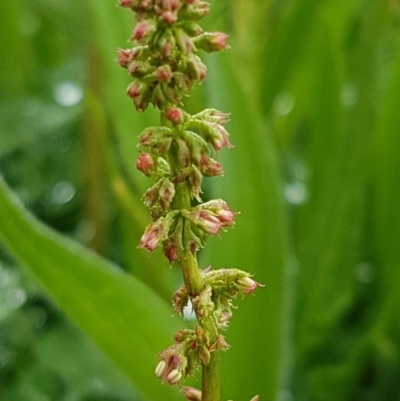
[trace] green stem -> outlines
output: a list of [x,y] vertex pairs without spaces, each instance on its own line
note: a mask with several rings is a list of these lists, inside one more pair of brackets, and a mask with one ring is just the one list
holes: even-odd
[[209,364],[206,366],[203,365],[202,372],[202,401],[220,401],[220,359],[218,350],[211,353],[211,358]]
[[[218,351],[212,351],[209,365],[202,365],[202,401],[220,401],[220,360]],[[192,298],[196,297],[202,290],[200,272],[196,255],[186,248],[180,253],[180,260],[184,282],[190,296]],[[176,184],[176,192],[173,204],[173,209],[189,209],[191,205],[190,202],[190,192],[187,182]],[[204,329],[209,333],[210,337],[211,343],[217,341],[219,333],[216,327],[215,317],[211,314],[209,317],[201,319]],[[184,232],[190,228],[189,221],[184,221]],[[197,320],[200,326],[200,320],[196,313]],[[185,237],[183,232],[183,238]],[[184,240],[184,246],[186,245]]]

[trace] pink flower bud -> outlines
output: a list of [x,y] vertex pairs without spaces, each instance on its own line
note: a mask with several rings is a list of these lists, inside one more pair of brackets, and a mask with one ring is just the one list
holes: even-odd
[[131,51],[129,50],[118,49],[118,57],[117,61],[119,65],[125,68],[129,67],[128,66],[128,64],[131,59]]
[[138,158],[136,164],[136,168],[140,171],[147,176],[153,175],[154,171],[154,163],[153,159],[150,154],[146,153],[141,153]]
[[234,213],[228,208],[226,209],[221,209],[216,212],[216,215],[220,222],[225,226],[231,226],[233,223],[234,217]]
[[164,254],[167,259],[168,259],[170,263],[172,263],[177,260],[178,260],[178,249],[177,245],[173,239],[165,241],[163,251],[164,249]]
[[182,214],[191,221],[191,222],[199,227],[207,233],[212,235],[216,235],[219,231],[221,229],[222,225],[218,218],[211,212],[207,210],[197,210],[187,213],[182,210]]
[[202,62],[199,57],[198,57],[194,55],[190,55],[192,56],[188,57],[187,64],[187,73],[189,77],[190,78],[200,82],[205,78],[206,74],[206,67]]
[[131,40],[142,41],[146,39],[154,32],[156,28],[156,24],[154,20],[142,20],[137,23],[133,31],[131,36]]
[[135,77],[141,78],[151,72],[153,68],[150,63],[146,61],[136,60],[132,60],[128,65],[128,73],[131,75]]
[[165,117],[172,122],[172,123],[177,124],[184,122],[185,118],[184,113],[180,108],[174,107],[169,107],[165,112]]
[[173,183],[167,178],[166,177],[160,187],[159,192],[160,202],[163,209],[164,210],[168,210],[169,206],[173,199],[175,195],[175,187]]
[[195,38],[194,41],[195,46],[199,49],[201,49],[207,52],[211,52],[223,50],[227,49],[230,47],[226,44],[226,40],[228,35],[222,32],[215,32],[209,33],[207,32]]
[[201,391],[192,387],[187,386],[183,386],[181,389],[181,391],[188,401],[201,401],[201,396],[202,398]]
[[132,99],[135,106],[138,112],[142,112],[147,108],[148,102],[146,98],[148,94],[148,89],[147,85],[143,82],[139,81],[136,81],[130,85],[129,86],[127,90],[127,95]]
[[165,219],[159,218],[157,221],[147,226],[145,232],[141,238],[139,245],[139,248],[146,248],[150,251],[153,251],[159,244],[161,242],[165,240],[168,233],[169,228],[169,224],[166,223]]
[[236,215],[232,212],[224,201],[219,199],[209,201],[197,206],[197,210],[205,211],[207,212],[217,219],[221,226],[224,227],[233,225],[234,215]]
[[211,37],[209,43],[213,50],[223,50],[227,48],[226,40],[228,36],[226,33],[220,32],[213,32]]
[[239,291],[243,294],[249,294],[253,292],[260,284],[253,280],[251,278],[247,276],[248,277],[243,277],[239,279],[236,283],[236,286],[238,290]]
[[206,176],[210,176],[208,177],[222,175],[223,173],[223,169],[222,165],[218,162],[211,158],[208,158],[208,159],[207,163],[201,166],[201,172]]
[[148,127],[140,134],[138,146],[143,147],[156,147],[165,139],[169,139],[173,131],[169,128],[156,126],[158,127]]
[[253,397],[250,401],[259,401],[259,396],[257,395]]
[[158,198],[158,188],[155,186],[153,186],[147,190],[144,194],[142,198],[143,202],[146,206],[151,208],[157,202]]
[[178,17],[176,12],[169,11],[165,11],[160,15],[160,19],[167,24],[172,24],[176,22],[178,18]]
[[220,149],[225,146],[229,148],[233,147],[228,138],[229,134],[228,133],[222,125],[216,124],[212,124],[212,129],[210,132],[209,142],[213,147],[216,151],[222,150]]
[[172,303],[174,307],[174,312],[178,314],[182,314],[183,313],[183,309],[187,306],[189,298],[189,296],[186,287],[181,287],[173,294]]
[[172,73],[171,68],[168,64],[166,64],[157,68],[157,69],[155,72],[155,76],[159,82],[168,82],[170,81],[172,77]]
[[136,0],[119,0],[119,6],[122,7],[126,8],[130,8],[136,4],[134,3],[138,3],[137,2]]

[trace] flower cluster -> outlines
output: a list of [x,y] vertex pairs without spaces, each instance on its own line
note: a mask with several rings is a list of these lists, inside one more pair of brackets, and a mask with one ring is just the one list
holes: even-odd
[[[253,293],[256,288],[262,285],[251,278],[250,274],[241,270],[231,268],[227,269],[211,270],[211,265],[209,267],[201,271],[201,278],[202,292],[191,300],[193,308],[196,309],[197,316],[201,319],[204,315],[212,313],[215,321],[219,329],[223,330],[227,329],[232,312],[232,301],[240,294],[243,296]],[[172,302],[175,313],[183,314],[183,310],[189,303],[189,295],[185,286],[181,286],[174,294],[172,298]]]
[[[181,330],[175,335],[173,344],[160,353],[155,373],[161,381],[174,385],[195,371],[197,367],[209,365],[214,352],[227,350],[229,346],[219,331],[227,328],[232,312],[232,301],[239,294],[243,295],[252,293],[260,284],[254,281],[248,273],[236,269],[198,270],[196,251],[205,246],[208,235],[217,235],[224,229],[233,225],[236,213],[232,212],[225,201],[218,199],[205,202],[201,199],[203,177],[223,176],[223,166],[215,159],[222,148],[232,148],[225,125],[230,115],[211,108],[192,115],[184,111],[182,102],[194,85],[202,82],[206,75],[206,67],[198,56],[198,51],[213,52],[227,49],[227,34],[219,32],[205,32],[197,22],[209,13],[210,5],[204,0],[119,0],[119,5],[135,12],[136,24],[131,35],[132,48],[118,50],[118,64],[124,68],[133,79],[126,92],[138,112],[143,112],[151,104],[161,112],[161,126],[148,127],[140,134],[138,144],[139,154],[136,164],[137,169],[145,175],[153,179],[153,185],[143,194],[143,202],[150,210],[152,221],[146,228],[138,247],[152,251],[160,246],[170,263],[181,262],[185,284],[173,294],[173,305],[175,313],[181,313],[190,301],[198,323],[195,330]],[[182,387],[182,392],[189,401],[201,401],[202,391],[190,387]]]
[[196,22],[201,18],[207,15],[210,8],[208,3],[203,1],[177,0],[120,0],[120,5],[136,12],[136,18],[137,22],[131,36],[134,47],[126,50],[119,49],[118,63],[127,70],[134,80],[127,90],[127,94],[132,100],[136,108],[140,112],[144,111],[150,103],[164,111],[169,105],[179,105],[183,97],[187,96],[194,83],[200,83],[206,76],[206,67],[196,53],[200,50],[208,52],[223,50],[228,48],[226,41],[227,35],[220,32],[205,32]]

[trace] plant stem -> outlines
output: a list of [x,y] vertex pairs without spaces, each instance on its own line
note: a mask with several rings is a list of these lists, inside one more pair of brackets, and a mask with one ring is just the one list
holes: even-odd
[[211,352],[211,358],[209,363],[207,366],[203,365],[202,372],[202,401],[220,401],[220,362],[219,351]]
[[[212,351],[209,365],[202,365],[202,401],[220,401],[220,360],[218,351]],[[186,248],[180,253],[180,260],[184,283],[191,298],[198,296],[202,290],[200,272],[196,255]],[[173,205],[175,209],[190,209],[190,193],[187,183],[181,183],[176,186],[176,193]],[[211,344],[217,341],[219,335],[214,316],[211,314],[207,317],[201,319],[205,328],[210,335]],[[190,225],[188,221],[184,221],[184,229],[183,238],[185,238],[185,231],[190,229]],[[197,323],[201,324],[196,312]]]

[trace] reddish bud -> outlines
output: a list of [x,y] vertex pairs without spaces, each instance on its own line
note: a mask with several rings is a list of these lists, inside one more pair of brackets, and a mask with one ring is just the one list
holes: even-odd
[[185,386],[181,388],[181,391],[184,396],[185,396],[188,401],[201,401],[202,397],[201,391],[192,387],[186,386]]
[[166,64],[157,68],[157,69],[155,72],[155,76],[159,82],[168,82],[170,81],[172,77],[172,73],[171,68],[168,64]]
[[226,33],[220,32],[213,32],[209,42],[210,46],[215,51],[223,50],[227,48],[226,40],[228,36]]
[[154,170],[154,163],[153,159],[150,154],[146,153],[141,153],[138,158],[136,164],[136,168],[140,171],[147,176],[149,176],[153,174]]
[[161,218],[155,222],[147,226],[145,232],[141,238],[139,245],[139,248],[146,248],[150,251],[153,251],[159,244],[161,242],[165,240],[168,233],[169,228],[169,224],[166,223],[165,219]]
[[138,60],[133,60],[129,63],[128,68],[128,72],[129,74],[138,78],[142,78],[150,72],[151,72],[153,68],[149,62]]
[[130,8],[135,5],[136,5],[137,1],[135,0],[119,0],[119,6],[122,7],[126,8]]
[[188,57],[187,64],[187,73],[189,77],[190,78],[200,82],[205,78],[206,74],[206,67],[202,62],[199,57],[198,57],[194,55],[190,55],[192,56]]
[[189,300],[189,296],[186,287],[180,287],[173,295],[172,299],[172,303],[174,307],[174,312],[178,314],[182,314],[183,313],[183,309],[187,306]]
[[165,117],[170,121],[175,124],[178,124],[184,122],[185,118],[184,113],[182,110],[182,109],[175,107],[169,107],[165,112]]
[[223,173],[223,169],[222,165],[218,162],[211,158],[208,158],[208,162],[205,164],[201,166],[201,172],[206,176],[210,176],[208,177],[222,175]]
[[142,112],[146,109],[148,104],[147,97],[148,92],[147,94],[148,89],[147,85],[143,82],[139,81],[136,81],[130,85],[129,86],[127,90],[127,94],[133,101],[136,108],[138,112]]
[[225,146],[229,148],[233,147],[229,140],[229,135],[225,128],[222,125],[218,124],[211,124],[211,127],[209,141],[213,148],[217,151],[221,150],[221,148]]
[[165,257],[169,260],[170,263],[172,263],[178,259],[178,248],[176,245],[175,241],[171,240],[167,240],[164,244],[164,253]]
[[165,178],[162,183],[159,190],[159,194],[161,205],[164,210],[168,210],[169,206],[173,199],[175,195],[175,188],[173,183],[167,178]]
[[125,68],[127,68],[128,64],[131,59],[131,51],[129,50],[118,49],[118,57],[117,61],[119,65]]
[[260,284],[255,281],[248,276],[246,277],[241,278],[236,282],[236,286],[238,290],[239,291],[243,294],[249,294],[253,292],[256,288],[260,286]]
[[160,19],[167,24],[172,24],[176,22],[178,18],[177,13],[170,11],[165,11],[161,13]]
[[198,49],[201,49],[207,52],[211,52],[223,50],[227,49],[230,47],[226,44],[226,40],[228,35],[222,32],[213,32],[211,33],[207,32],[198,36],[194,39],[194,43]]
[[159,145],[165,139],[170,139],[170,135],[172,134],[172,129],[165,127],[160,127],[148,127],[140,134],[138,146],[151,147],[155,147]]
[[158,188],[155,186],[153,186],[147,190],[144,194],[142,198],[143,202],[146,206],[151,208],[155,204],[158,199]]
[[142,20],[137,23],[133,31],[131,36],[131,40],[142,41],[149,37],[155,30],[156,29],[156,25],[155,21],[151,20]]
[[218,218],[210,211],[206,210],[196,210],[191,212],[182,211],[183,216],[187,218],[194,224],[200,228],[207,233],[212,235],[216,235],[219,231],[221,229],[222,225]]

